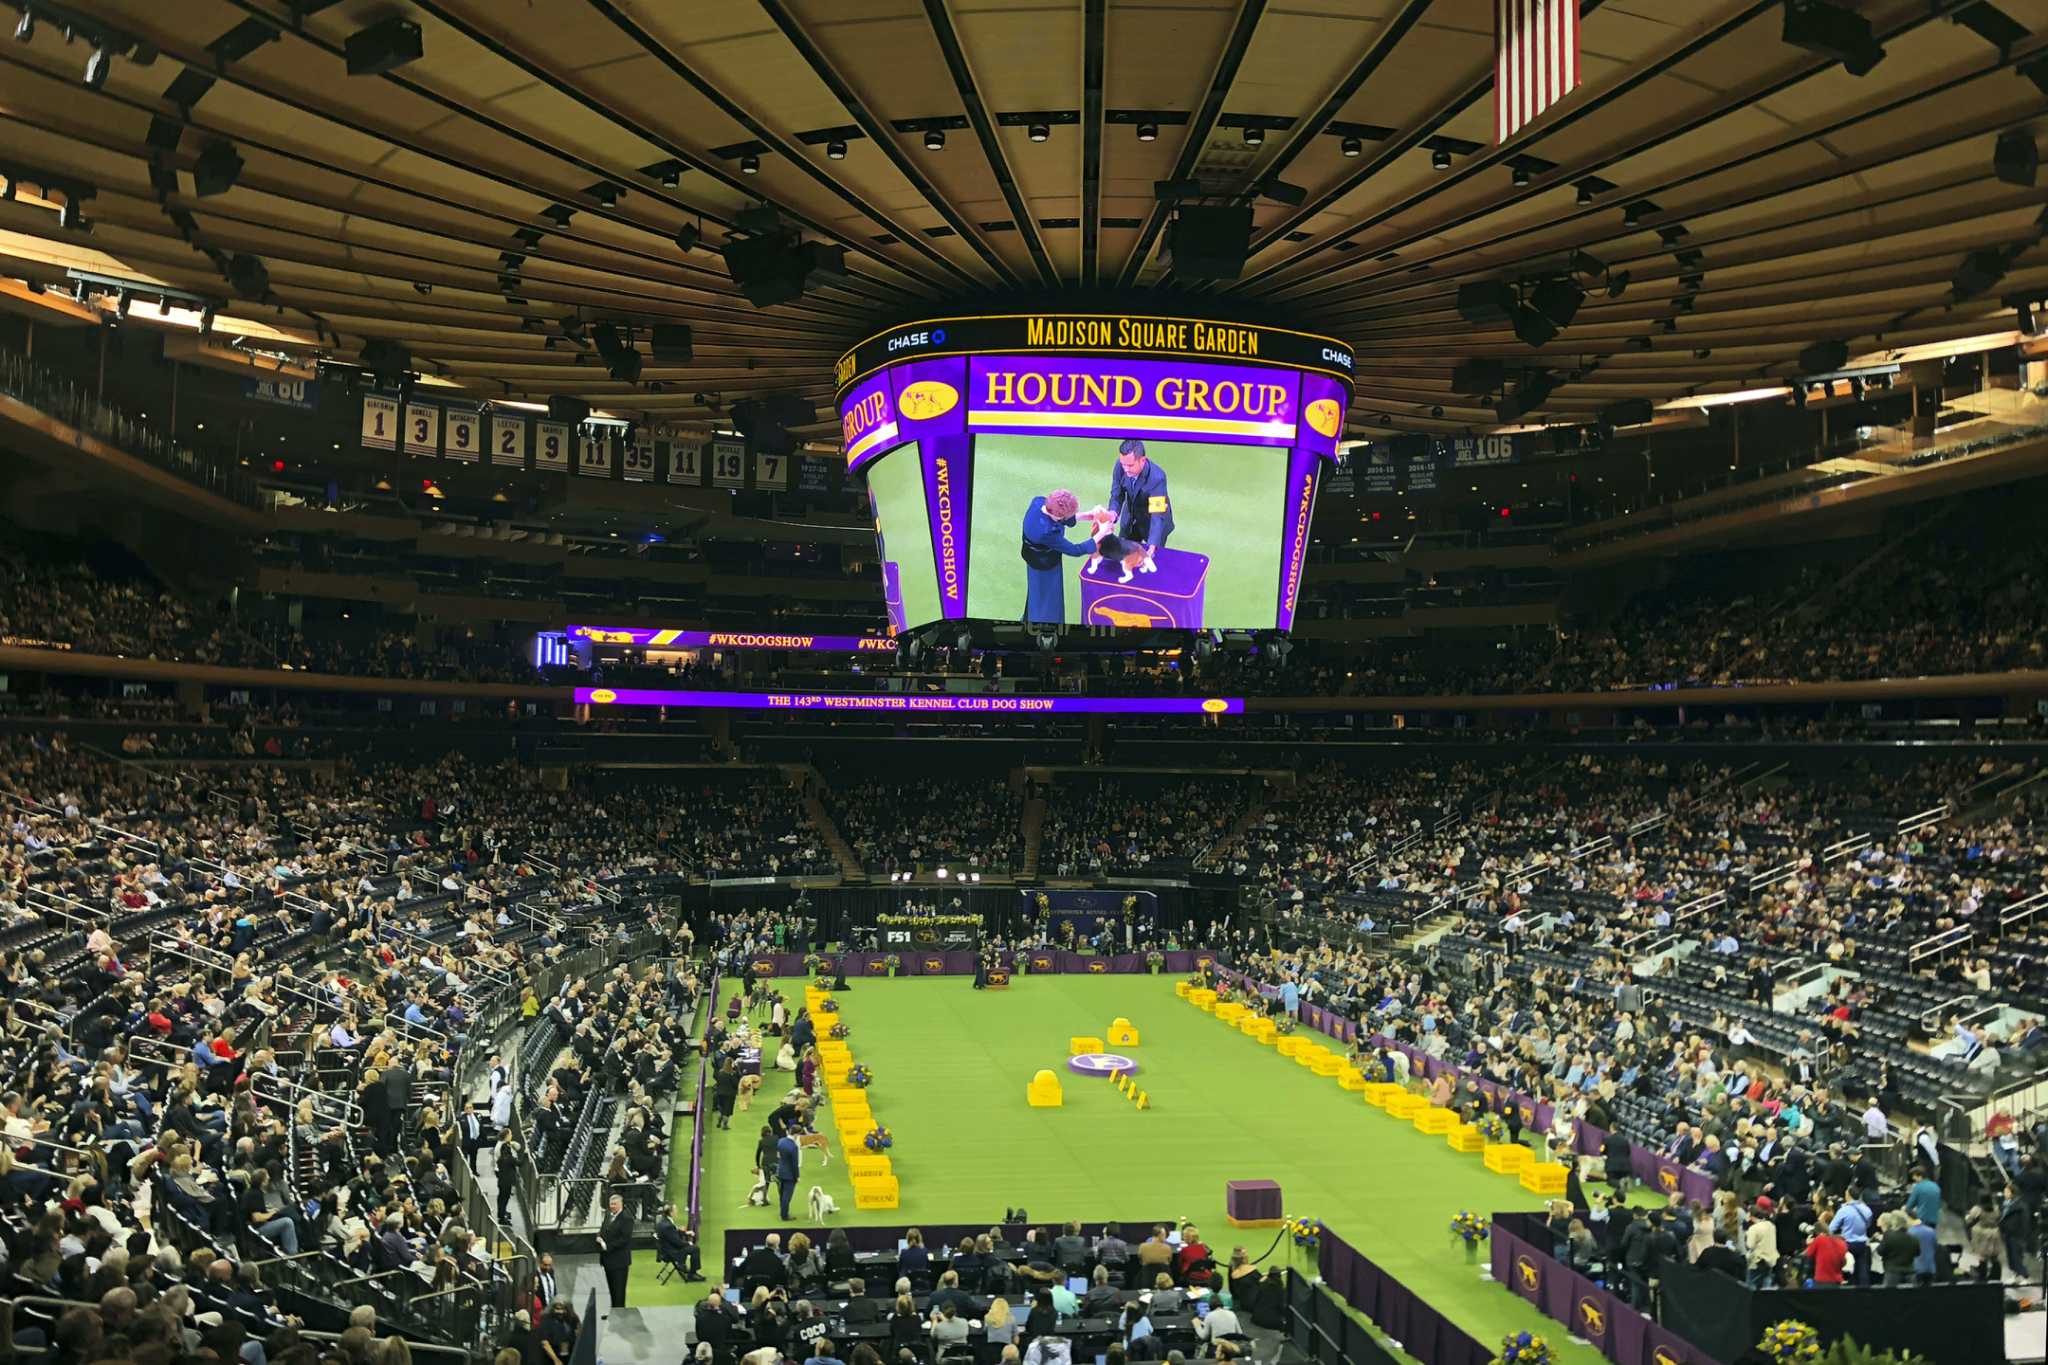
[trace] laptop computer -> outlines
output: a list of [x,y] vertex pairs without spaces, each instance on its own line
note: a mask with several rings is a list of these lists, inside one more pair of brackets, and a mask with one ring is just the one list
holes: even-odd
[[1077,1276],[1068,1278],[1067,1285],[1068,1290],[1077,1296],[1084,1296],[1089,1290],[1089,1282],[1086,1277]]

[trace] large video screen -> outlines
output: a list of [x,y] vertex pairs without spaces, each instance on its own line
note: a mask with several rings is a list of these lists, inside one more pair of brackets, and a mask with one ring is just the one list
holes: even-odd
[[841,360],[839,407],[848,472],[865,472],[872,497],[890,625],[897,632],[946,619],[1143,629],[1287,629],[1292,625],[1319,476],[1336,458],[1350,392],[1351,356],[1338,342],[1279,329],[1165,319],[1025,316],[946,320],[873,337]]
[[[1286,451],[1183,441],[1009,434],[977,437],[966,608],[968,617],[1079,625],[1166,628],[1273,627],[1277,621],[1281,558],[1280,514],[1287,461]],[[1078,510],[1068,518],[1055,518],[1064,492]]]

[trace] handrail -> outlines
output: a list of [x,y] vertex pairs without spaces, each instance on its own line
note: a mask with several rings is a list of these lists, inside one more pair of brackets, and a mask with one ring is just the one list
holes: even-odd
[[1897,822],[1896,831],[1899,835],[1914,832],[1945,820],[1950,812],[1950,805],[1946,800],[1934,806],[1901,819]]
[[1938,957],[1954,949],[1966,947],[1975,941],[1975,929],[1967,925],[1958,925],[1912,944],[1907,953],[1908,969],[1916,967],[1924,960]]
[[1678,925],[1725,905],[1727,898],[1725,891],[1715,891],[1701,897],[1681,907],[1673,916],[1673,926]]
[[2000,912],[1998,926],[2001,933],[2015,925],[2025,922],[2048,909],[2048,889],[2044,889],[2009,906]]
[[[1578,862],[1596,853],[1602,852],[1614,846],[1612,836],[1603,835],[1596,839],[1568,850],[1565,856],[1568,861]],[[1632,836],[1636,831],[1632,829],[1628,832]]]
[[95,928],[105,928],[111,923],[112,909],[96,909],[87,902],[31,884],[22,892],[23,905],[42,913],[54,914],[65,920]]
[[1852,855],[1871,845],[1874,841],[1873,836],[1866,832],[1847,837],[1824,847],[1822,857],[1823,864],[1835,862]]
[[1930,1036],[1934,1035],[1944,1017],[1951,1014],[1960,1017],[1965,1008],[1976,1005],[1978,996],[1972,993],[1946,999],[1922,1011],[1920,1017],[1921,1026]]
[[[264,1073],[255,1073],[250,1078],[251,1093],[257,1099],[275,1103],[295,1112],[298,1104],[309,1099],[313,1102],[316,1117],[320,1116],[323,1107],[341,1106],[338,1122],[343,1126],[356,1129],[364,1126],[365,1118],[359,1105],[344,1092],[330,1092],[307,1086],[288,1078]],[[279,1093],[266,1093],[273,1089],[279,1089]]]
[[1649,816],[1629,827],[1626,832],[1628,838],[1633,838],[1644,833],[1650,832],[1668,823],[1670,819],[1668,809]]
[[1800,867],[1800,860],[1794,859],[1751,876],[1746,887],[1751,893],[1796,877]]

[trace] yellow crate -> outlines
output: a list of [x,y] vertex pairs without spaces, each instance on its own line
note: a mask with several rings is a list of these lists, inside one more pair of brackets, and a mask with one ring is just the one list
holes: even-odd
[[1458,1125],[1458,1118],[1454,1111],[1442,1108],[1427,1108],[1414,1115],[1412,1120],[1417,1130],[1427,1135],[1441,1136],[1446,1134]]
[[844,1040],[825,1039],[814,1044],[822,1061],[828,1061],[836,1058],[851,1061],[850,1044]]
[[1366,1083],[1363,1072],[1357,1067],[1347,1065],[1336,1073],[1340,1088],[1347,1091],[1360,1091]]
[[1485,1147],[1483,1156],[1484,1164],[1488,1170],[1503,1174],[1518,1174],[1531,1162],[1532,1154],[1527,1148],[1513,1144],[1493,1144]]
[[852,1180],[856,1209],[894,1209],[899,1206],[900,1186],[898,1177],[892,1174],[884,1176],[869,1176]]
[[1275,1022],[1269,1018],[1260,1017],[1255,1020],[1248,1031],[1255,1040],[1263,1045],[1274,1045],[1280,1036]]
[[1566,1167],[1555,1163],[1531,1161],[1519,1171],[1519,1182],[1523,1188],[1536,1195],[1550,1197],[1561,1197],[1566,1193],[1568,1171]]
[[[1112,1048],[1134,1048],[1140,1046],[1140,1031],[1125,1017],[1116,1017],[1105,1034],[1107,1045]],[[1219,1017],[1223,1011],[1219,1008]]]
[[1247,1012],[1246,1006],[1239,1002],[1231,1002],[1224,1004],[1219,1004],[1214,1011],[1217,1018],[1225,1022],[1234,1024],[1241,1020]]
[[1463,1153],[1478,1153],[1483,1151],[1486,1145],[1484,1136],[1475,1125],[1461,1123],[1448,1131],[1445,1136],[1448,1144],[1453,1150]]
[[1203,988],[1191,991],[1188,998],[1192,1004],[1206,1012],[1213,1012],[1218,1002],[1217,992],[1212,989]]
[[1339,1077],[1347,1070],[1352,1069],[1346,1059],[1340,1055],[1326,1052],[1315,1060],[1312,1069],[1317,1076],[1326,1078]]
[[1430,1107],[1425,1097],[1404,1091],[1390,1098],[1385,1105],[1387,1112],[1395,1118],[1410,1120],[1417,1114]]
[[865,1107],[868,1103],[868,1092],[864,1089],[851,1086],[828,1086],[828,1094],[831,1104],[835,1109],[847,1106],[858,1106]]
[[1185,999],[1189,997],[1194,987],[1190,981],[1183,979],[1175,982],[1175,992],[1178,997]]
[[864,1148],[849,1149],[845,1157],[849,1176],[856,1181],[864,1177],[893,1177],[892,1161],[888,1155],[867,1152]]
[[1069,1052],[1071,1057],[1092,1053],[1101,1053],[1106,1050],[1103,1040],[1098,1037],[1076,1035],[1069,1038]]
[[1307,1045],[1307,1040],[1297,1035],[1278,1035],[1275,1046],[1279,1055],[1291,1058],[1296,1057],[1303,1047]]
[[1404,1093],[1403,1088],[1397,1084],[1386,1082],[1368,1082],[1362,1087],[1361,1092],[1366,1102],[1375,1106],[1385,1108],[1395,1097]]

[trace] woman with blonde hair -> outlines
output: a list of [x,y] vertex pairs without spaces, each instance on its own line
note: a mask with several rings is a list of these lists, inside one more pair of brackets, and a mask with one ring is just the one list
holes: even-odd
[[991,1346],[1001,1347],[1014,1341],[1018,1327],[1006,1298],[998,1296],[992,1300],[983,1318],[986,1338]]

